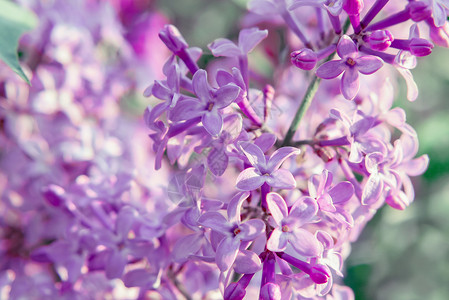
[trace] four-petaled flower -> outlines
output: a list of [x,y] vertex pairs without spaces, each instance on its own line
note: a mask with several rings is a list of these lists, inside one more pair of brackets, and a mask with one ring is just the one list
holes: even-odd
[[251,219],[244,222],[241,222],[240,212],[243,201],[249,197],[249,192],[240,193],[233,197],[228,205],[227,212],[228,220],[221,214],[217,212],[206,212],[199,218],[198,223],[217,232],[226,235],[219,244],[216,251],[216,261],[217,265],[222,272],[227,271],[235,261],[238,253],[241,242],[253,241],[257,237],[265,232],[265,223],[259,219]]
[[237,189],[245,191],[251,191],[260,187],[265,183],[274,188],[287,189],[292,189],[296,187],[296,182],[291,172],[285,169],[279,169],[282,163],[289,157],[300,153],[299,149],[292,147],[283,147],[274,152],[267,161],[263,152],[257,145],[247,142],[241,142],[240,145],[242,151],[245,155],[252,167],[246,169],[239,174],[236,185]]
[[341,59],[339,60],[334,60],[326,62],[319,67],[316,72],[317,76],[324,79],[330,79],[335,78],[344,72],[341,82],[340,88],[343,95],[346,99],[351,100],[355,97],[359,90],[359,72],[366,75],[374,73],[383,66],[383,61],[379,57],[373,56],[360,56],[356,45],[352,39],[349,36],[345,35],[340,38],[337,47],[337,52]]
[[200,69],[194,75],[192,79],[193,90],[198,99],[190,98],[179,101],[173,112],[173,121],[188,120],[200,116],[204,127],[210,135],[215,136],[219,135],[221,133],[223,126],[223,120],[221,110],[227,107],[236,99],[240,92],[240,88],[232,82],[217,89],[210,87],[207,78],[207,71]]
[[314,200],[309,197],[305,197],[298,199],[289,211],[286,203],[282,197],[276,193],[272,192],[267,195],[267,205],[272,217],[272,225],[274,228],[267,243],[267,249],[274,252],[285,251],[288,242],[300,255],[307,257],[312,257],[320,255],[322,251],[322,247],[314,235],[309,231],[301,227],[305,224],[312,222],[318,211],[318,206]]

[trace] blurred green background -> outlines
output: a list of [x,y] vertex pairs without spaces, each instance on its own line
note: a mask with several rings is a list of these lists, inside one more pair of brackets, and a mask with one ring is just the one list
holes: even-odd
[[[358,242],[353,245],[352,252],[346,263],[346,274],[344,282],[354,290],[357,300],[416,300],[420,299],[435,300],[449,300],[449,183],[449,97],[449,49],[436,48],[430,57],[419,59],[417,68],[412,71],[419,88],[420,96],[413,104],[405,99],[405,83],[400,81],[398,97],[394,105],[404,108],[407,113],[407,122],[415,128],[421,141],[419,155],[426,153],[430,156],[430,164],[427,172],[420,178],[414,179],[416,196],[415,202],[404,211],[397,211],[387,206],[380,210],[363,232]],[[246,5],[247,0],[160,0],[157,4],[172,22],[177,25],[190,45],[200,47],[208,52],[206,45],[218,37],[235,37],[238,32],[238,24]]]

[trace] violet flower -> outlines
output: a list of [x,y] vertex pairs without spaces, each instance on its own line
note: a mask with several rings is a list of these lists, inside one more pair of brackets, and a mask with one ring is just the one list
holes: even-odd
[[210,135],[215,136],[220,134],[223,126],[223,122],[221,110],[227,107],[236,99],[240,92],[240,88],[236,85],[231,83],[217,89],[210,87],[210,86],[207,80],[207,75],[206,71],[201,69],[194,74],[192,81],[194,93],[197,95],[198,99],[190,98],[179,101],[175,108],[173,110],[173,121],[186,120],[190,120],[200,115],[204,127]]
[[336,185],[332,187],[333,176],[332,173],[325,169],[320,176],[318,174],[311,177],[308,183],[310,197],[315,199],[319,207],[319,212],[332,217],[349,227],[353,225],[353,218],[345,209],[342,205],[346,202],[354,195],[354,187],[349,181],[340,182]]
[[227,221],[224,216],[217,212],[205,212],[198,220],[199,224],[225,235],[217,247],[216,260],[217,265],[222,272],[227,271],[232,265],[236,259],[241,242],[245,242],[252,241],[265,232],[265,223],[259,219],[251,219],[244,222],[241,222],[240,212],[242,203],[249,197],[249,193],[245,192],[246,193],[240,193],[233,197],[228,205],[227,212],[228,217]]
[[292,147],[283,147],[274,152],[267,161],[266,157],[262,151],[257,145],[247,142],[240,142],[240,148],[245,155],[252,167],[246,169],[240,173],[236,181],[236,188],[243,191],[251,191],[260,187],[265,183],[274,188],[287,189],[291,189],[296,186],[296,182],[290,171],[283,169],[279,169],[282,163],[289,157],[300,153],[299,149]]
[[349,36],[345,35],[340,38],[337,47],[337,52],[341,59],[342,60],[335,60],[326,62],[319,67],[316,72],[317,76],[324,79],[330,79],[335,78],[344,72],[341,82],[340,89],[343,95],[346,99],[351,100],[357,95],[359,88],[359,72],[366,75],[372,74],[382,67],[383,61],[379,58],[375,56],[359,56],[356,44],[354,42]]
[[288,243],[301,255],[305,257],[312,257],[320,255],[322,251],[320,244],[312,233],[301,227],[306,224],[312,222],[318,211],[318,207],[315,201],[309,197],[304,197],[297,200],[293,206],[288,210],[286,203],[282,197],[276,193],[272,192],[267,195],[267,202],[268,208],[271,214],[273,230],[270,237],[267,242],[267,250],[278,252],[285,250]]

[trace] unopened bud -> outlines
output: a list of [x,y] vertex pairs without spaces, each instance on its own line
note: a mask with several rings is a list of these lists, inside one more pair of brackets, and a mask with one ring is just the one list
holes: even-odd
[[64,201],[65,193],[64,189],[63,188],[59,186],[54,184],[50,184],[42,189],[42,194],[47,202],[54,206],[59,206]]
[[393,35],[387,30],[376,30],[370,34],[367,41],[371,49],[379,51],[385,51],[391,44],[394,39]]
[[364,8],[364,4],[363,0],[344,0],[343,7],[343,8],[347,13],[349,15],[359,15],[363,8]]
[[313,281],[318,284],[322,284],[326,283],[329,279],[330,275],[324,267],[320,265],[317,265],[312,268],[310,273],[309,274],[309,275],[312,280]]
[[300,50],[292,52],[290,56],[291,56],[291,62],[297,67],[304,70],[311,70],[316,66],[317,60],[317,54],[310,49],[306,48]]
[[409,9],[410,18],[415,22],[419,22],[427,19],[431,16],[432,12],[431,8],[428,4],[421,1],[411,1],[407,6],[408,11]]
[[174,53],[176,53],[183,49],[188,47],[188,45],[179,31],[174,25],[168,24],[170,25],[165,25],[163,29],[159,32],[159,37],[170,50]]
[[434,46],[431,42],[425,39],[419,38],[413,38],[410,42],[410,50],[412,54],[418,57],[422,57],[431,54],[432,50]]

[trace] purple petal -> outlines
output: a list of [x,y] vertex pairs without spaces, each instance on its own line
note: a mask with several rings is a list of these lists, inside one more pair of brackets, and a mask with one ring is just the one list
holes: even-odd
[[367,131],[373,127],[375,119],[371,117],[366,117],[358,121],[351,125],[350,130],[351,134],[357,137],[357,136],[361,136],[365,134]]
[[243,250],[239,251],[235,261],[235,265],[234,269],[237,273],[242,274],[253,274],[257,272],[262,268],[262,264],[260,259],[258,255],[255,253],[251,251],[246,250]]
[[182,101],[178,101],[177,105],[174,107],[170,114],[170,119],[175,122],[183,120],[187,120],[192,119],[199,116],[204,113],[203,106],[198,100],[191,98],[187,98],[189,99],[183,99]]
[[223,122],[221,114],[216,110],[213,110],[209,112],[208,111],[203,114],[202,118],[202,122],[204,127],[211,136],[217,136],[221,133],[223,126]]
[[221,87],[217,91],[215,95],[215,105],[219,108],[224,108],[228,106],[236,99],[239,94],[241,90],[237,85],[231,83]]
[[266,183],[272,187],[274,188],[285,189],[294,189],[296,186],[296,181],[290,171],[289,171],[285,169],[278,169],[272,173],[268,176],[266,176]]
[[240,148],[243,152],[249,161],[252,166],[265,169],[266,163],[266,159],[264,154],[260,148],[256,145],[252,143],[248,142],[240,142],[239,144]]
[[226,288],[224,292],[224,300],[243,300],[246,294],[246,290],[244,286],[238,282],[231,282]]
[[354,193],[354,189],[353,185],[349,182],[340,182],[335,186],[331,189],[328,192],[331,197],[334,204],[339,204],[343,203],[347,201],[352,197]]
[[318,206],[314,199],[310,197],[302,197],[296,201],[294,205],[291,207],[290,212],[288,218],[289,221],[292,221],[300,226],[307,223],[315,217],[318,211]]
[[364,187],[361,201],[363,205],[369,205],[373,204],[380,198],[383,188],[383,180],[382,180],[380,175],[376,173],[372,173],[369,177],[367,182]]
[[255,28],[249,28],[241,30],[239,36],[239,46],[243,53],[246,54],[250,52],[257,44],[268,36],[268,31],[266,30],[258,30],[260,29],[253,27]]
[[171,99],[173,94],[171,90],[167,88],[164,84],[159,81],[155,81],[152,88],[152,95],[153,95],[157,98],[163,100],[169,100]]
[[284,232],[279,228],[275,228],[272,232],[270,237],[268,241],[267,242],[267,249],[271,251],[277,252],[278,251],[283,251],[285,250],[287,246],[288,236],[289,234]]
[[167,84],[169,88],[173,91],[175,91],[179,92],[179,88],[180,84],[181,76],[179,68],[179,66],[175,64],[175,65],[168,70],[167,79]]
[[234,77],[228,72],[224,70],[218,70],[216,76],[216,80],[219,86],[224,86],[230,83],[235,83],[234,81]]
[[216,261],[217,265],[222,272],[224,272],[228,270],[234,262],[236,258],[240,244],[239,240],[232,237],[228,237],[223,239],[220,243],[217,248],[216,257]]
[[418,95],[419,94],[417,85],[410,70],[400,67],[396,68],[403,77],[406,82],[407,88],[407,99],[410,101],[414,101],[417,99]]
[[236,223],[240,223],[240,214],[241,206],[245,200],[251,195],[247,192],[242,192],[244,193],[239,193],[234,196],[230,201],[227,208],[227,213],[229,222],[234,224]]
[[404,110],[398,107],[396,107],[389,111],[385,114],[385,118],[388,123],[393,126],[399,128],[403,127],[406,121],[406,114]]
[[346,65],[340,60],[332,60],[334,61],[329,61],[322,64],[316,71],[316,75],[321,78],[326,79],[330,79],[338,77],[346,68]]
[[415,159],[413,159],[409,161],[402,165],[404,170],[407,175],[412,176],[417,176],[421,175],[425,172],[427,168],[429,163],[429,159],[428,155],[425,154]]
[[365,166],[368,172],[371,173],[377,173],[378,171],[378,165],[383,162],[384,158],[381,152],[375,152],[367,155],[365,159]]
[[348,68],[344,73],[342,78],[341,81],[341,91],[343,95],[347,100],[351,100],[354,99],[357,94],[359,90],[359,76],[358,72],[356,68]]
[[318,202],[319,207],[322,211],[331,212],[335,212],[336,210],[335,206],[333,205],[333,201],[330,195],[329,194],[325,194],[323,195],[317,199],[317,204]]
[[135,269],[126,273],[123,278],[124,285],[129,288],[132,287],[145,287],[149,285],[151,286],[156,280],[157,276],[153,274],[147,273],[149,272],[145,269]]
[[337,46],[337,51],[338,55],[342,58],[350,57],[354,57],[356,56],[358,52],[357,47],[353,40],[348,36],[347,35],[343,35],[340,39]]
[[207,80],[207,74],[205,70],[201,69],[199,69],[193,76],[192,80],[193,88],[194,92],[198,97],[204,104],[208,102],[212,97],[212,91]]
[[320,255],[323,250],[321,243],[319,243],[314,234],[304,229],[300,228],[295,228],[289,236],[289,242],[298,253],[303,256],[308,257],[312,257]]
[[224,234],[230,233],[232,229],[232,225],[228,223],[228,222],[224,216],[217,212],[206,212],[198,219],[198,223],[203,226]]
[[274,152],[269,159],[267,163],[267,171],[272,172],[278,169],[283,162],[289,157],[293,155],[298,155],[302,152],[297,148],[291,147],[282,147]]
[[261,135],[254,140],[254,144],[258,146],[262,151],[264,153],[268,151],[274,145],[276,141],[276,137],[274,134],[270,133],[262,133]]
[[105,268],[106,277],[109,279],[120,278],[122,275],[127,261],[120,251],[111,251],[108,256]]
[[243,191],[251,191],[256,189],[260,187],[266,180],[265,176],[261,176],[261,175],[257,173],[255,168],[248,168],[241,172],[238,177],[237,180],[236,184],[236,188]]
[[217,39],[208,45],[208,47],[214,56],[218,57],[220,56],[229,57],[233,57],[241,55],[242,53],[241,49],[231,41],[227,39],[223,38],[221,38]]
[[383,65],[383,61],[379,57],[373,56],[364,56],[357,58],[357,60],[356,65],[359,72],[363,74],[368,75],[373,73],[380,69]]
[[339,1],[333,1],[329,2],[329,5],[325,5],[326,9],[334,16],[339,16],[343,8],[343,1],[341,0]]
[[128,238],[127,237],[129,232],[134,223],[134,222],[137,218],[137,211],[133,208],[129,206],[125,206],[120,209],[120,210],[117,217],[115,227],[116,232],[120,239]]
[[288,215],[288,208],[285,201],[279,194],[272,192],[271,192],[267,194],[266,199],[269,211],[272,217],[276,223],[279,228],[282,224],[282,222]]
[[278,10],[278,8],[276,4],[272,1],[266,0],[261,0],[253,1],[255,0],[248,2],[248,10],[256,14],[261,15],[270,15],[277,14]]
[[241,231],[237,236],[240,240],[245,241],[251,241],[253,240],[257,237],[265,232],[265,228],[266,226],[264,222],[262,220],[258,219],[251,219],[239,225],[239,228]]
[[172,254],[173,259],[177,262],[182,263],[190,255],[196,254],[199,250],[201,248],[203,235],[201,231],[201,233],[196,233],[184,236],[177,241],[173,247]]
[[334,246],[334,242],[331,235],[325,231],[321,230],[318,230],[316,233],[316,237],[319,242],[323,245],[325,250],[328,250],[333,248]]
[[207,159],[207,163],[210,171],[216,176],[222,176],[225,171],[228,165],[229,158],[224,149],[225,148],[212,148],[212,149],[209,153]]
[[243,126],[243,122],[242,118],[240,114],[229,114],[231,115],[227,115],[224,119],[223,131],[227,133],[228,135],[228,140],[232,141],[236,139],[240,134]]
[[437,2],[439,1],[434,0],[433,3],[432,12],[433,10],[433,16],[434,22],[436,27],[441,27],[446,23],[447,19],[447,14],[445,9],[442,5]]

